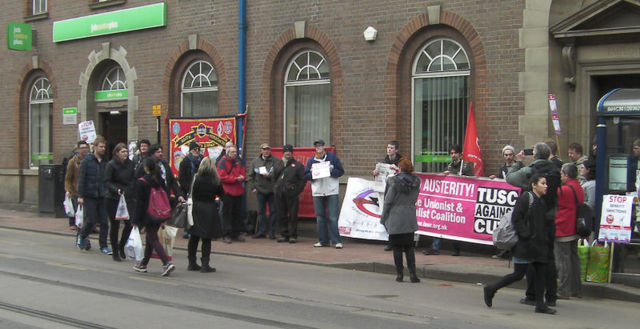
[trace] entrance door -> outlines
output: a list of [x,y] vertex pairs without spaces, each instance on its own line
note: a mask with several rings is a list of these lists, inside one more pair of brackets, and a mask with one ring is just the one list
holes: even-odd
[[119,111],[100,112],[100,133],[107,141],[107,158],[111,160],[113,149],[118,143],[123,143],[127,146],[127,111]]

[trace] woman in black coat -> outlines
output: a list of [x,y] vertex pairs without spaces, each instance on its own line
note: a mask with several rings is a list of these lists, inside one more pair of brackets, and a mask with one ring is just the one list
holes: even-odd
[[549,251],[554,238],[554,225],[553,220],[547,220],[545,215],[547,208],[541,196],[547,193],[546,178],[536,173],[530,179],[531,192],[523,192],[517,201],[511,219],[518,236],[518,241],[511,251],[513,257],[514,269],[513,273],[506,275],[498,283],[484,286],[484,300],[487,307],[492,307],[492,300],[497,290],[523,278],[529,266],[533,266],[535,273],[535,290],[536,302],[535,313],[555,314],[556,310],[549,308],[544,302],[545,276]]
[[[124,248],[132,228],[130,220],[117,220],[116,215],[120,197],[124,195],[127,206],[127,211],[131,215],[135,208],[135,182],[133,162],[128,159],[128,148],[124,143],[120,143],[115,146],[113,153],[113,159],[106,165],[104,182],[106,190],[105,201],[105,206],[110,222],[110,240],[113,251],[112,257],[114,261],[121,261],[121,257],[126,259]],[[124,227],[120,241],[118,242],[119,223],[124,221]]]
[[[222,237],[222,228],[216,201],[215,203],[216,196],[222,196],[224,193],[219,176],[216,169],[215,164],[210,158],[206,157],[201,162],[194,181],[191,194],[193,201],[193,210],[192,210],[194,225],[187,230],[190,234],[188,245],[188,259],[189,263],[188,268],[189,271],[199,271],[203,273],[214,272],[217,270],[209,265],[211,250],[211,240]],[[201,260],[202,266],[198,265],[196,261],[197,245],[202,238],[201,253]]]

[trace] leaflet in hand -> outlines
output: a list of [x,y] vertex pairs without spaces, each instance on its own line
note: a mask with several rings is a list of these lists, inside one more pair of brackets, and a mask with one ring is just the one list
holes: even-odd
[[316,162],[312,164],[311,169],[312,175],[312,179],[319,179],[323,178],[330,177],[330,175],[331,165],[329,161],[326,161],[322,162]]

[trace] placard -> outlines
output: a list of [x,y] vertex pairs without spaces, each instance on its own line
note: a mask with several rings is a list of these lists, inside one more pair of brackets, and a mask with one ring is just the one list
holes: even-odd
[[619,243],[630,243],[632,231],[631,222],[632,206],[634,197],[630,195],[604,195],[603,198],[601,218],[598,240]]
[[90,144],[94,141],[97,136],[96,131],[93,120],[88,120],[90,121],[85,121],[78,124],[78,129],[80,137],[81,140],[85,141]]

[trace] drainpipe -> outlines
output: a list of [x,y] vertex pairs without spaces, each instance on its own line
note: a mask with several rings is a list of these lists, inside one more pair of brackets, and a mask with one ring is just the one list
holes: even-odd
[[239,155],[241,155],[244,163],[244,154],[243,143],[245,138],[243,128],[245,124],[245,105],[246,85],[245,80],[246,58],[246,52],[245,48],[246,42],[246,0],[239,0],[239,23],[238,50],[238,115],[240,120],[238,122],[238,139],[237,143],[239,148]]

